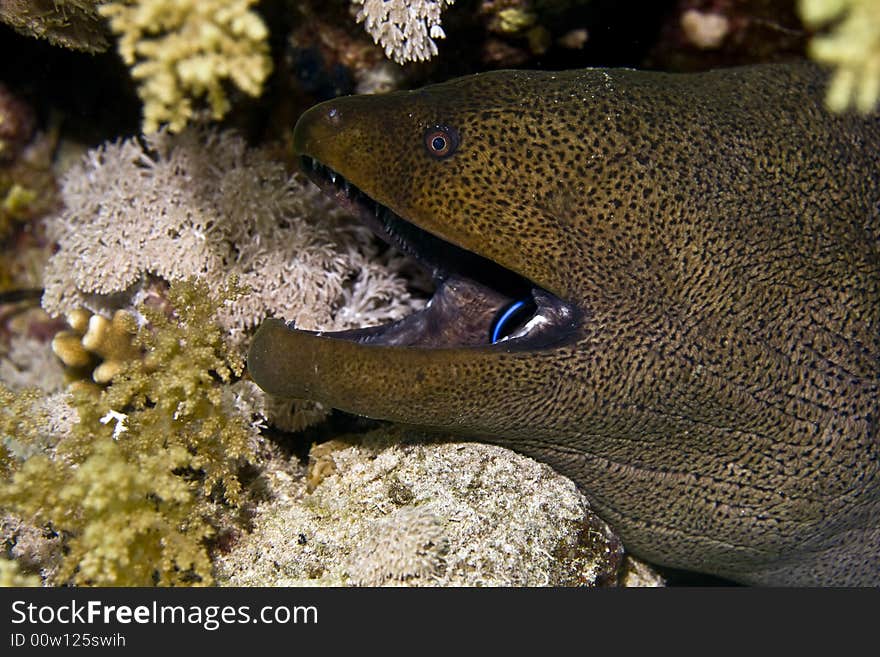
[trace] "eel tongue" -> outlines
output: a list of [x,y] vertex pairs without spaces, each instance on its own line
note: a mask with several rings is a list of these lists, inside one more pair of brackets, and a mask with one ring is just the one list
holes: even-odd
[[329,337],[365,343],[393,346],[446,347],[463,347],[489,344],[492,324],[500,309],[512,302],[511,297],[471,279],[450,275],[440,282],[431,299],[425,308],[391,324],[363,329],[355,329],[322,334]]

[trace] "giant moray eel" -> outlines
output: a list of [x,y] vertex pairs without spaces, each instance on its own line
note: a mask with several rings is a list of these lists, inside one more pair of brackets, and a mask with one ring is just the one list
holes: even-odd
[[[502,444],[550,464],[579,484],[597,512],[617,530],[629,550],[649,561],[757,584],[880,584],[880,451],[878,389],[880,378],[880,122],[877,117],[832,116],[823,108],[824,76],[809,64],[755,66],[689,75],[598,69],[558,72],[505,71],[476,75],[412,91],[328,101],[305,112],[295,129],[294,145],[311,177],[392,243],[417,257],[434,275],[438,287],[427,308],[391,325],[332,334],[292,330],[279,320],[267,318],[253,340],[247,364],[256,383],[273,394],[317,400],[347,411]],[[498,324],[500,315],[519,301],[518,316]]]

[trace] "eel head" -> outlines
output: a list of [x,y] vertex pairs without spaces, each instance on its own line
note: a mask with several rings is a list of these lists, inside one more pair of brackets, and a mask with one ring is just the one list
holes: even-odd
[[481,74],[414,91],[330,100],[303,114],[293,140],[307,175],[386,240],[417,259],[434,277],[437,291],[423,310],[384,326],[329,333],[299,331],[276,319],[266,319],[253,338],[247,365],[257,385],[277,396],[312,399],[345,411],[506,445],[550,464],[574,480],[631,551],[651,561],[755,583],[880,583],[880,441],[878,435],[880,376],[880,219],[880,124],[875,117],[829,116],[822,103],[825,76],[809,65],[769,65],[691,75],[592,69],[559,73],[512,71]]

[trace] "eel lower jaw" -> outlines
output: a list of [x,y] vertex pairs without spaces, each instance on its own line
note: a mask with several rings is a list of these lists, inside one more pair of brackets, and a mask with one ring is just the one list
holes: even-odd
[[383,240],[413,258],[432,275],[435,283],[435,292],[424,308],[394,322],[378,326],[333,332],[315,332],[316,335],[365,344],[433,348],[487,347],[510,350],[531,350],[555,347],[576,341],[582,317],[577,308],[523,277],[493,261],[444,240],[420,228],[369,196],[339,173],[311,157],[302,155],[302,168],[309,178],[344,209],[358,218]]

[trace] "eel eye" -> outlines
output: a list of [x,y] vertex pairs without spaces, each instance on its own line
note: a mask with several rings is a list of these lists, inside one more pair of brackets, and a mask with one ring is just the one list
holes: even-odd
[[498,316],[491,328],[491,343],[494,344],[498,342],[502,339],[511,335],[517,330],[523,327],[526,322],[533,316],[536,311],[536,307],[534,301],[530,298],[516,301],[505,308]]
[[425,145],[427,150],[430,155],[436,158],[441,159],[448,157],[455,152],[459,144],[459,136],[457,131],[452,127],[438,125],[430,128],[425,132]]

